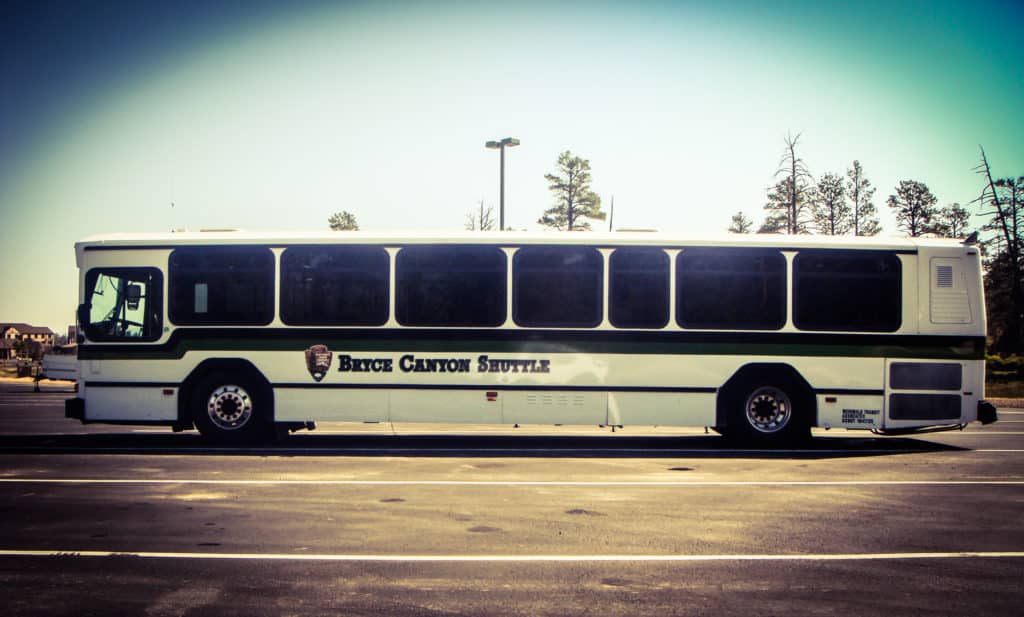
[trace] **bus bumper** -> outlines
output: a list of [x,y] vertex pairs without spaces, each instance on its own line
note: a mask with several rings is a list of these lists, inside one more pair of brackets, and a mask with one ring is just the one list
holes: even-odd
[[986,400],[980,400],[978,403],[978,410],[977,419],[984,425],[993,423],[997,421],[997,410],[994,404]]
[[85,419],[85,401],[81,398],[65,399],[65,414],[66,418],[75,419],[82,421]]

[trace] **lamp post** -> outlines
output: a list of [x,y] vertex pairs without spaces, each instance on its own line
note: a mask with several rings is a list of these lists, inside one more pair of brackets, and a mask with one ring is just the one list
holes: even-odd
[[500,164],[499,209],[499,230],[504,231],[504,173],[505,147],[512,147],[520,145],[520,140],[516,138],[507,137],[498,141],[487,141],[485,146],[490,149],[496,149],[500,150]]

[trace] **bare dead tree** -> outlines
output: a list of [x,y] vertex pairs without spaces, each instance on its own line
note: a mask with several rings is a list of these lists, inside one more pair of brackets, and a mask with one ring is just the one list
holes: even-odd
[[[993,216],[994,230],[1001,231],[1004,242],[1007,249],[1015,259],[1019,256],[1019,246],[1017,246],[1020,237],[1018,232],[1019,218],[1019,187],[1013,179],[1005,179],[995,180],[992,175],[990,166],[984,148],[979,145],[981,160],[975,171],[985,177],[986,183],[981,195],[974,201],[979,202],[982,209],[989,205],[994,209],[990,212],[979,211],[979,216]],[[1010,189],[1010,203],[1005,203],[1000,189]]]
[[[995,231],[999,239],[999,254],[989,258],[990,272],[997,262],[1006,272],[1002,278],[1010,278],[1010,297],[1005,338],[1018,352],[1024,340],[1024,300],[1021,252],[1023,242],[1020,235],[1021,218],[1024,213],[1024,177],[994,179],[984,148],[979,145],[981,159],[975,171],[985,179],[985,186],[980,196],[974,201],[980,204],[978,215],[992,217],[991,221],[982,227],[982,231]],[[990,319],[990,325],[999,318],[993,315]],[[993,296],[987,286],[987,296]]]
[[809,192],[815,181],[801,158],[796,155],[796,148],[802,133],[798,133],[795,137],[789,133],[785,139],[785,147],[775,176],[783,175],[788,199],[786,217],[786,233],[791,234],[799,233],[806,229],[806,220],[800,218],[810,201]]
[[477,210],[472,210],[466,214],[465,230],[474,231],[490,231],[494,229],[493,208],[492,206],[485,207],[485,200],[479,199]]

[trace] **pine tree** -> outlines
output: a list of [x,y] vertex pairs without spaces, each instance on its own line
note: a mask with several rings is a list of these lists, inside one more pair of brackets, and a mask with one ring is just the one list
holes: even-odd
[[[809,205],[806,198],[810,195],[806,192],[797,194],[795,209],[793,205],[793,194],[790,178],[784,178],[775,184],[768,194],[768,200],[764,207],[766,214],[765,221],[759,229],[757,233],[780,233],[805,234],[810,232],[807,212]],[[791,213],[795,212],[795,219]]]
[[861,236],[875,236],[881,231],[876,209],[872,201],[875,189],[864,175],[863,168],[858,160],[854,160],[851,168],[847,170],[847,182],[845,188],[852,208],[853,230],[854,235]]
[[753,222],[740,211],[732,216],[731,223],[727,231],[731,233],[743,234],[750,233],[753,227]]
[[819,181],[814,191],[813,214],[818,233],[829,235],[843,235],[849,233],[853,225],[850,208],[846,200],[845,189],[842,178],[838,174],[826,173]]
[[953,203],[938,211],[937,219],[934,227],[936,233],[945,237],[960,239],[966,237],[967,225],[970,217],[970,213],[958,203]]
[[549,188],[555,196],[555,205],[548,209],[538,221],[540,225],[568,231],[590,229],[590,222],[584,219],[605,220],[606,215],[601,209],[601,198],[590,189],[591,177],[589,160],[574,155],[568,150],[559,154],[556,173],[544,175],[549,184]]
[[934,220],[938,214],[935,206],[937,199],[924,183],[912,180],[899,181],[895,194],[890,195],[887,201],[888,205],[896,211],[896,218],[899,227],[908,233],[909,237],[917,237],[934,232]]

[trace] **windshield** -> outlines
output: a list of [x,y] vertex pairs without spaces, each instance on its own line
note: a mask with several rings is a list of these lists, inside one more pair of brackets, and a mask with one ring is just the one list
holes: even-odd
[[94,269],[87,274],[87,298],[80,319],[84,320],[83,329],[90,340],[132,339],[143,340],[154,340],[159,337],[161,305],[159,301],[161,276],[158,270],[146,268]]

